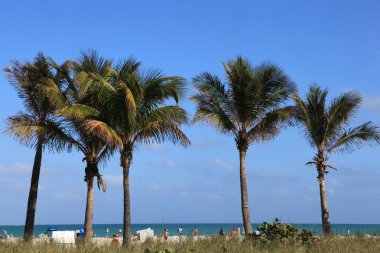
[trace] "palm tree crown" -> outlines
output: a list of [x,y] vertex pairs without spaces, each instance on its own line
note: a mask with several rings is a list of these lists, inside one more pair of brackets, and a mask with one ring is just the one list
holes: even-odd
[[236,60],[231,60],[223,65],[226,73],[226,81],[224,84],[218,77],[206,72],[204,72],[194,78],[193,81],[199,93],[191,98],[197,103],[196,115],[193,122],[204,121],[212,125],[222,133],[231,134],[235,137],[235,140],[239,149],[246,150],[252,141],[264,141],[273,138],[279,131],[283,123],[288,117],[292,111],[292,107],[280,107],[290,96],[290,94],[296,90],[295,86],[279,67],[271,64],[263,64],[256,67],[251,66],[248,60],[238,56]]
[[38,54],[32,63],[21,64],[20,62],[15,61],[10,68],[4,69],[10,82],[15,88],[19,96],[22,100],[25,108],[25,112],[19,112],[15,115],[7,118],[7,128],[6,132],[17,140],[22,144],[32,148],[36,148],[39,139],[43,142],[43,146],[49,148],[49,150],[56,150],[60,151],[71,146],[67,141],[69,137],[64,131],[65,123],[61,118],[54,116],[55,106],[44,93],[43,90],[51,81],[60,86],[64,85],[64,79],[59,73],[55,73],[49,64],[47,58],[42,54]]
[[306,96],[306,100],[302,100],[298,95],[294,94],[294,99],[296,103],[296,119],[303,127],[305,135],[310,144],[325,155],[328,155],[333,152],[351,152],[365,144],[378,143],[380,139],[378,128],[371,122],[366,122],[356,127],[347,129],[347,127],[354,116],[362,100],[361,96],[354,92],[346,92],[334,99],[328,107],[326,105],[326,98],[328,93],[327,89],[322,89],[316,85],[312,85],[309,90]]

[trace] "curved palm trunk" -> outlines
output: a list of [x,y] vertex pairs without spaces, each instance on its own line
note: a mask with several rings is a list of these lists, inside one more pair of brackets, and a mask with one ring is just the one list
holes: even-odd
[[246,235],[252,233],[252,227],[250,219],[250,215],[248,201],[248,195],[246,171],[245,159],[246,157],[246,151],[241,150],[239,151],[240,159],[240,177],[241,195],[242,213],[243,219],[243,223]]
[[28,201],[27,211],[25,224],[24,231],[24,240],[29,241],[33,239],[35,216],[37,199],[38,195],[38,190],[40,173],[42,158],[43,142],[42,138],[39,138],[37,145],[35,157],[33,167],[30,187]]
[[320,195],[321,207],[322,218],[323,234],[326,235],[330,235],[331,233],[331,227],[329,217],[329,213],[327,199],[325,184],[324,176],[320,177],[320,175],[318,178],[320,191]]
[[93,209],[94,195],[94,191],[93,186],[94,176],[89,176],[87,179],[87,190],[86,209],[85,213],[84,232],[84,242],[87,243],[89,242],[91,238],[93,233],[92,229],[93,217]]
[[123,179],[124,201],[124,206],[123,221],[123,246],[125,247],[129,247],[131,242],[131,225],[130,202],[130,198],[129,171],[132,160],[132,145],[126,145],[128,146],[124,148],[121,153],[121,165],[123,168]]

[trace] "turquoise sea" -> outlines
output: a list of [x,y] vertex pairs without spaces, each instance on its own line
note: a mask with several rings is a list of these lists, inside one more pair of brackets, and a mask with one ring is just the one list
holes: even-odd
[[[234,228],[242,228],[242,224],[236,223],[229,223],[227,224],[219,223],[213,224],[132,224],[132,232],[150,227],[154,230],[155,234],[161,234],[166,227],[169,231],[170,235],[177,235],[177,231],[178,227],[182,226],[184,235],[190,234],[193,229],[198,229],[200,235],[217,234],[221,227],[227,233],[231,231]],[[362,233],[369,234],[380,234],[380,224],[332,224],[332,230],[334,234],[345,234],[349,231],[350,234]],[[109,235],[116,233],[122,228],[122,224],[94,224],[93,229],[98,237],[102,237],[106,236],[106,230],[109,229]],[[36,236],[46,231],[50,226],[61,230],[74,230],[83,228],[83,225],[79,224],[64,225],[54,224],[48,225],[36,225],[34,230]],[[0,225],[0,235],[3,235],[3,229],[14,236],[22,236],[23,234],[24,226],[18,226]],[[291,224],[303,229],[304,228],[311,230],[317,234],[321,234],[322,228],[321,224]],[[253,228],[255,228],[260,224],[253,224]]]

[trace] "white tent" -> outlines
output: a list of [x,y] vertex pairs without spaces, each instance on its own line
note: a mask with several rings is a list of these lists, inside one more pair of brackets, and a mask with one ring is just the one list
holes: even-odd
[[75,239],[76,235],[75,231],[52,231],[52,237],[53,241],[60,243],[71,244],[75,244]]
[[140,230],[136,232],[139,240],[142,242],[143,242],[147,239],[149,238],[153,238],[154,236],[154,230],[149,227],[149,228],[142,230]]

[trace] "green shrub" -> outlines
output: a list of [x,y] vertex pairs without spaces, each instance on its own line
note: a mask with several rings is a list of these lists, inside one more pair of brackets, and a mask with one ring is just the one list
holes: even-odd
[[262,225],[258,226],[257,229],[259,231],[259,235],[253,234],[249,237],[255,240],[268,241],[283,241],[285,240],[291,242],[297,242],[310,243],[314,240],[315,236],[310,230],[297,228],[289,224],[284,224],[279,221],[276,217],[272,223],[263,222]]

